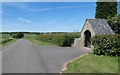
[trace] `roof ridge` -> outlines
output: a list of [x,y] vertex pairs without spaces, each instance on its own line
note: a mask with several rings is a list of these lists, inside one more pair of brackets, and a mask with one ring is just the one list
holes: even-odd
[[87,18],[87,20],[104,20],[106,19],[102,19],[92,18]]
[[95,20],[95,18],[87,18],[87,20]]

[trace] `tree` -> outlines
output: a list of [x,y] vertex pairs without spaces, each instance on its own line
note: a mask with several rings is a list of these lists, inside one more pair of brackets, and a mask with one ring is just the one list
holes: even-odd
[[95,3],[97,4],[96,11],[95,18],[107,19],[109,17],[114,17],[117,13],[117,0],[114,1],[116,2],[99,2],[102,0],[97,0],[99,1]]
[[19,32],[12,35],[13,38],[20,38],[20,39],[25,36],[24,35],[22,32]]
[[120,34],[120,14],[117,14],[116,16],[112,18],[108,18],[108,20],[107,21],[110,26],[116,34]]

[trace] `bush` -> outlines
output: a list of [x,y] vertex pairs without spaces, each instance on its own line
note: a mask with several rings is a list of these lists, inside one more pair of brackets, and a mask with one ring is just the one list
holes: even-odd
[[20,40],[23,36],[24,38],[24,34],[20,32],[18,33],[12,34],[12,37],[15,38],[20,38]]
[[41,40],[41,41],[50,43],[55,44],[61,46],[71,46],[72,42],[73,44],[74,38],[77,38],[81,36],[79,34],[71,33],[67,33],[65,34],[50,34],[38,35],[36,38],[36,40]]
[[111,35],[97,35],[91,39],[92,43],[93,47],[94,45],[94,51],[93,49],[94,54],[101,55],[114,56],[120,56],[120,40],[119,42],[120,35],[116,34],[117,35],[113,34]]

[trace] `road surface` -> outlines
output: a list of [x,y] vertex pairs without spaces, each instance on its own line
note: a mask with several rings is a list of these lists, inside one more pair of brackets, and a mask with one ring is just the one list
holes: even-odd
[[63,66],[66,62],[70,61],[75,58],[86,53],[90,52],[90,50],[82,48],[78,48],[64,47],[59,47],[43,46],[36,46],[32,44],[27,40],[23,39],[21,39],[17,41],[12,44],[10,44],[10,45],[3,48],[2,55],[2,72],[5,73],[59,73],[61,70]]

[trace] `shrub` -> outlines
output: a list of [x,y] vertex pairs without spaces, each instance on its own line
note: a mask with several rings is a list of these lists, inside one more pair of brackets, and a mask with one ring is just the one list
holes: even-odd
[[120,56],[120,40],[119,42],[120,35],[116,34],[117,35],[113,34],[111,35],[97,35],[91,39],[92,43],[93,47],[94,45],[94,51],[93,49],[94,54],[101,55],[114,56]]
[[67,34],[69,35],[65,35],[64,37],[65,39],[63,43],[65,44],[62,46],[72,46],[70,45],[74,43],[74,39],[78,37],[72,34],[72,35]]

